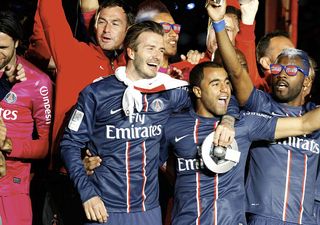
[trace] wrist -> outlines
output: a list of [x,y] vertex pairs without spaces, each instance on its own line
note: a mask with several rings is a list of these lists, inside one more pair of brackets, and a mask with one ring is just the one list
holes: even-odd
[[225,29],[225,21],[226,20],[222,19],[218,21],[213,21],[212,24],[212,26],[216,33],[220,32]]
[[242,16],[241,20],[243,24],[248,25],[253,25],[255,20],[255,16]]

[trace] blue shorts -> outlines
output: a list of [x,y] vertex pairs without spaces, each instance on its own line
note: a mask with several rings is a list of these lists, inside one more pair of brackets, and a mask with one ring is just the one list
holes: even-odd
[[102,225],[100,224],[107,225],[142,225],[140,224],[147,225],[162,225],[161,211],[160,207],[156,207],[156,208],[143,212],[123,213],[114,213],[110,212],[108,213],[109,215],[108,219],[106,223],[99,223],[95,222],[91,223],[85,223],[85,225]]
[[284,222],[284,221],[276,219],[266,217],[257,215],[250,215],[248,219],[248,225],[297,225],[297,223]]

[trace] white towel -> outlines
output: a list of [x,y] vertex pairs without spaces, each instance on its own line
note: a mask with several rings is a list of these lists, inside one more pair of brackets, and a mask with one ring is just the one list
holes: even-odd
[[158,72],[155,78],[149,79],[141,79],[137,81],[132,81],[126,77],[126,67],[118,67],[115,72],[116,78],[123,83],[128,86],[125,91],[122,100],[122,106],[126,116],[132,115],[134,111],[134,107],[139,113],[141,111],[143,106],[142,101],[142,93],[154,93],[179,87],[187,86],[188,82],[181,80],[175,79],[166,74]]

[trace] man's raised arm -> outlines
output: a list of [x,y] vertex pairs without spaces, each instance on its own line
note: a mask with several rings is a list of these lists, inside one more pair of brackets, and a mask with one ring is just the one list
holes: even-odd
[[245,105],[254,87],[251,80],[249,75],[245,69],[243,69],[238,59],[235,51],[233,46],[228,37],[225,27],[224,17],[226,9],[226,1],[222,1],[222,5],[215,5],[214,1],[208,1],[206,6],[208,14],[213,21],[213,25],[216,35],[218,45],[223,61],[228,72],[237,98],[240,105],[241,106]]

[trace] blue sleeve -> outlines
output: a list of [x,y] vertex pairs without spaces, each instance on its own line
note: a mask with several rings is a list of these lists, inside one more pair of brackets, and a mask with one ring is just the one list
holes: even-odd
[[170,98],[173,109],[173,112],[179,112],[190,107],[191,105],[191,101],[189,95],[188,88],[186,87],[180,87],[182,88],[177,88],[171,91],[170,92],[171,95]]
[[61,148],[61,155],[71,179],[74,183],[78,191],[83,202],[84,202],[93,197],[98,195],[93,184],[91,183],[90,179],[87,175],[82,161],[81,154],[82,149],[85,148],[90,140],[95,122],[96,103],[93,91],[89,85],[85,90],[81,92],[78,101],[71,117],[69,120],[68,126],[65,129],[64,134],[62,140],[60,144]]
[[247,102],[244,107],[245,110],[253,112],[259,112],[268,113],[270,111],[272,102],[273,101],[270,95],[269,94],[255,88],[254,88]]
[[238,118],[239,116],[239,105],[237,99],[236,100],[235,96],[232,95],[230,99],[230,100],[227,110],[227,115],[234,116],[232,117]]
[[259,140],[273,141],[274,139],[275,131],[278,118],[267,115],[261,113],[253,112],[245,112],[240,120],[242,124],[242,127],[247,130],[248,137],[250,141],[261,141]]
[[169,142],[166,135],[166,125],[165,128],[163,130],[163,134],[160,142],[160,146],[159,161],[159,166],[161,166],[167,161],[168,157],[169,153],[168,155],[168,150]]

